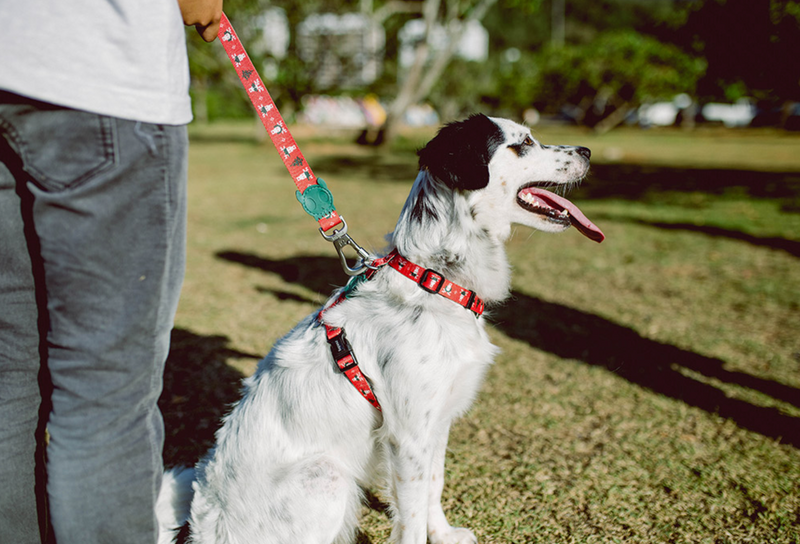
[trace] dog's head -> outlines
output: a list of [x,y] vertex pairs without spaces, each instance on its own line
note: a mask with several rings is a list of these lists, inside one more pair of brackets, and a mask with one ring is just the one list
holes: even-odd
[[510,223],[517,223],[548,232],[560,232],[573,225],[583,234],[594,241],[601,242],[605,236],[573,203],[550,190],[563,192],[581,181],[589,170],[590,150],[583,147],[543,145],[533,138],[529,129],[512,121],[480,115],[475,115],[465,120],[447,125],[419,152],[420,167],[441,183],[455,191],[467,194],[476,221],[488,230],[504,234]]

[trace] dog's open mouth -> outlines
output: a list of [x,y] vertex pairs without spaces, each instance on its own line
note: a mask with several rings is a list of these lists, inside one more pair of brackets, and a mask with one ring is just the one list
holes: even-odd
[[529,211],[541,215],[550,221],[565,226],[573,225],[585,236],[599,243],[603,241],[605,237],[601,230],[595,225],[582,213],[578,207],[568,200],[551,192],[536,186],[538,184],[534,183],[522,187],[517,193],[517,201],[520,206]]

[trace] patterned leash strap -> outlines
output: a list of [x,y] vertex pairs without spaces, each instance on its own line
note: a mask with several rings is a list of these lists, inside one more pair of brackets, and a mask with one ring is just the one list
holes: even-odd
[[[336,212],[333,202],[333,196],[322,179],[315,176],[298,146],[226,15],[223,13],[218,34],[219,39],[232,63],[247,94],[297,188],[296,195],[304,210],[318,222],[322,236],[334,244],[344,270],[348,275],[353,276],[361,274],[368,270],[373,257],[356,243],[347,233],[347,225],[343,218]],[[351,246],[356,251],[361,263],[354,267],[348,265],[344,250],[347,246]],[[329,235],[326,232],[340,225],[342,227]]]

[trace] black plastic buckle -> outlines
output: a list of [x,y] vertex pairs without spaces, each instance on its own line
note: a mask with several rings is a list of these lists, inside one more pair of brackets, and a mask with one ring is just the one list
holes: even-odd
[[[339,334],[327,340],[329,344],[333,358],[341,372],[345,372],[358,366],[355,356],[352,352],[352,348],[347,340],[343,330]],[[351,362],[343,366],[338,363],[347,356],[351,356]]]
[[[436,271],[432,269],[425,269],[421,276],[419,283],[420,287],[426,291],[437,295],[442,288],[445,282],[443,275]],[[425,284],[431,275],[438,276],[438,281],[435,287],[429,288]]]

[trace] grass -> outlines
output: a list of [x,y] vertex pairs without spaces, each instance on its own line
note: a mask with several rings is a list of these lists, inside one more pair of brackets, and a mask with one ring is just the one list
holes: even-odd
[[[800,136],[768,131],[699,130],[695,132],[619,130],[601,137],[569,128],[536,129],[545,143],[575,143],[593,149],[593,172],[572,198],[608,236],[604,244],[594,244],[572,231],[552,236],[520,228],[507,245],[514,272],[512,299],[492,313],[491,337],[502,350],[472,411],[452,428],[444,503],[452,524],[470,526],[484,543],[800,543]],[[165,457],[168,464],[192,463],[210,446],[219,417],[237,397],[238,384],[276,340],[346,280],[331,249],[296,202],[290,180],[270,143],[257,141],[251,124],[192,127],[188,268],[161,400],[168,432]],[[389,150],[376,151],[351,145],[353,134],[299,129],[296,136],[315,172],[328,182],[357,242],[377,251],[392,228],[416,172],[415,150],[431,136],[431,131],[408,132]],[[365,507],[361,542],[385,542],[390,528],[380,508]]]

